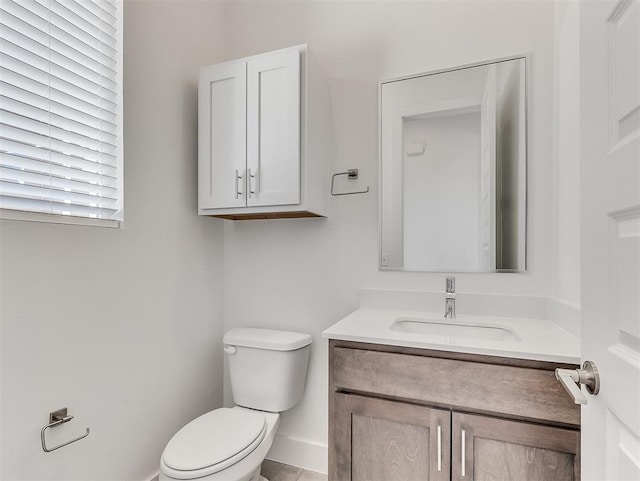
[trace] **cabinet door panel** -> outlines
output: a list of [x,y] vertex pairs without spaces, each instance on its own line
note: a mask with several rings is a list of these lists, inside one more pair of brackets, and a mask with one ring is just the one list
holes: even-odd
[[283,205],[300,203],[300,53],[295,50],[248,61],[247,84],[247,114],[248,118],[247,139],[247,166],[251,175],[248,180],[247,206]]
[[201,73],[199,87],[199,208],[217,208],[244,207],[246,203],[244,193],[244,175],[246,164],[246,62],[220,65],[210,67]]
[[453,412],[452,433],[453,440],[452,477],[453,481],[492,481],[496,480],[515,481],[579,481],[579,431]]
[[449,479],[450,461],[450,411],[427,407],[354,395],[336,393],[336,420],[335,437],[336,457],[335,470],[332,479],[336,481],[444,481]]

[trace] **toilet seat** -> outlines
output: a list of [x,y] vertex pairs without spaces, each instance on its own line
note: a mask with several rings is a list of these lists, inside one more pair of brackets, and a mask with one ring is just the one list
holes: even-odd
[[209,412],[195,419],[178,431],[169,442],[162,455],[162,462],[164,470],[172,477],[178,479],[191,479],[215,473],[237,463],[251,453],[264,439],[267,428],[266,418],[262,412],[243,409],[237,409],[221,408]]

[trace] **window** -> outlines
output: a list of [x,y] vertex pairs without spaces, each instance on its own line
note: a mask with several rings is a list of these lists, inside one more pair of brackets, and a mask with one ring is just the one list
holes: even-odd
[[122,220],[123,212],[122,116],[122,3],[117,0],[1,0],[0,8],[0,207],[9,217],[18,212],[41,213],[95,219]]

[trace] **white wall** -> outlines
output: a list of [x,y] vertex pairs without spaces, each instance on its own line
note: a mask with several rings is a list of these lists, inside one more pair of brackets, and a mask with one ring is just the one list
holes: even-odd
[[[221,5],[213,3],[180,1],[147,2],[127,1],[125,5],[125,228],[120,230],[10,221],[0,222],[1,382],[2,393],[0,479],[7,480],[121,481],[148,480],[157,472],[160,453],[170,436],[190,419],[222,403],[222,222],[196,216],[196,127],[197,71],[200,66],[221,60]],[[66,440],[91,428],[90,437],[49,454],[41,450],[39,435],[50,411],[67,405],[75,420],[50,432],[51,443]]]
[[[358,289],[364,287],[444,291],[444,274],[378,272],[378,195],[377,108],[378,82],[383,79],[516,54],[531,53],[529,183],[529,271],[524,274],[457,274],[457,285],[461,299],[466,292],[549,296],[551,283],[552,221],[551,209],[552,145],[553,58],[554,12],[553,2],[278,2],[262,1],[258,2],[230,2],[225,5],[225,56],[229,59],[306,42],[329,77],[331,87],[336,157],[329,159],[328,190],[331,173],[359,167],[361,176],[354,188],[372,186],[368,195],[329,198],[329,219],[284,220],[226,223],[225,228],[225,328],[248,325],[299,330],[313,334],[314,340],[306,397],[300,405],[283,415],[280,434],[270,456],[322,470],[327,468],[318,458],[327,439],[327,343],[321,339],[321,331],[358,307]],[[299,446],[301,451],[278,449],[280,445]],[[229,390],[225,390],[225,401],[230,402]]]
[[554,236],[552,294],[550,305],[550,314],[552,319],[576,334],[580,332],[579,316],[580,312],[580,140],[579,31],[579,1],[556,1],[555,6],[555,24],[554,109],[554,190],[553,210],[554,216],[553,228]]

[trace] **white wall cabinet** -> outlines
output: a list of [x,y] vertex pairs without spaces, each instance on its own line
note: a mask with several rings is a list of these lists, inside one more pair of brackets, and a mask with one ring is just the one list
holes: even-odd
[[327,174],[329,101],[327,87],[307,54],[307,49],[304,45],[206,67],[201,70],[199,84],[199,214],[236,220],[247,219],[324,216]]

